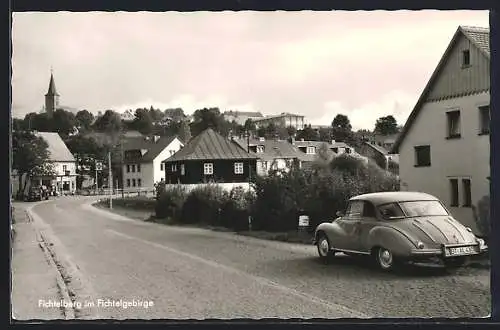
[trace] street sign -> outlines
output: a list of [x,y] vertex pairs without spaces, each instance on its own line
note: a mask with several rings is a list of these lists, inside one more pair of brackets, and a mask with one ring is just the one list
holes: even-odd
[[305,215],[301,215],[300,217],[299,215],[299,227],[308,227],[309,225],[309,216]]
[[97,171],[101,171],[103,170],[103,166],[102,162],[96,162],[96,169]]

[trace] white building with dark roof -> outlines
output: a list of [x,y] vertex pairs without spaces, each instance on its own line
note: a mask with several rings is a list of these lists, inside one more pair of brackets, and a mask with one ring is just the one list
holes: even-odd
[[480,234],[475,222],[474,207],[484,196],[489,196],[490,186],[489,178],[490,172],[490,65],[489,30],[485,28],[468,27],[460,26],[457,30],[419,98],[393,148],[392,153],[399,153],[399,169],[402,186],[406,190],[426,192],[436,196],[442,200],[457,220],[470,227],[475,233]]
[[[26,186],[27,190],[31,186],[37,186],[44,185],[53,191],[55,191],[59,194],[70,194],[76,192],[76,160],[69,150],[59,134],[54,132],[34,132],[35,135],[42,138],[48,145],[49,157],[49,162],[52,163],[55,172],[55,176],[43,177],[34,177],[29,180]],[[13,171],[12,180],[12,192],[16,194],[19,188],[17,174]]]

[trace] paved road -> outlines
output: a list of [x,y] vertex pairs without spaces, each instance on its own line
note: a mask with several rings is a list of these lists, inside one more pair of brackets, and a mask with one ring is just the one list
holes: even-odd
[[[83,304],[87,301],[96,304],[76,310],[76,316],[82,318],[146,319],[163,318],[183,319],[226,318],[323,318],[354,317],[481,317],[490,314],[489,271],[469,268],[450,274],[435,268],[410,268],[399,274],[385,274],[369,266],[365,260],[341,257],[331,264],[325,265],[318,261],[314,247],[262,240],[225,233],[193,228],[172,227],[132,220],[89,206],[90,198],[62,197],[57,200],[43,203],[32,207],[33,218],[56,254],[56,260],[75,300]],[[131,302],[152,302],[153,306],[139,307],[101,306],[99,299]]]

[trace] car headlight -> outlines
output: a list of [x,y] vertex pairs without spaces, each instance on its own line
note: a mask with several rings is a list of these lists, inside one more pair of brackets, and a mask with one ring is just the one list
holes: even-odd
[[418,249],[423,249],[425,246],[423,242],[419,241],[418,240],[417,244],[416,244]]

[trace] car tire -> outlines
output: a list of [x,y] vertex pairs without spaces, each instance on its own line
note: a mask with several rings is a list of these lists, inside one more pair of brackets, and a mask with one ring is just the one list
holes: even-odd
[[453,258],[445,259],[444,258],[443,263],[446,269],[453,270],[455,270],[460,268],[465,264],[466,260],[466,258],[464,257],[457,257]]
[[392,271],[395,267],[397,264],[396,259],[393,254],[390,250],[382,247],[379,247],[374,249],[372,254],[374,258],[376,264],[379,269],[383,271]]
[[335,251],[332,249],[331,244],[326,234],[322,233],[319,234],[319,235],[316,243],[318,254],[321,260],[325,262],[329,261],[335,254]]

